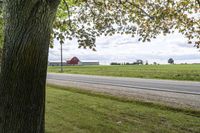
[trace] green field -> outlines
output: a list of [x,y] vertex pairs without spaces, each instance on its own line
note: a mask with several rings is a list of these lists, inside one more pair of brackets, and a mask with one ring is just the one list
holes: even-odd
[[[78,74],[100,75],[109,76],[130,77],[147,78],[167,79],[179,80],[183,80],[200,81],[200,65],[191,65],[187,64],[189,65],[142,65],[122,66],[66,66],[64,67],[64,71],[65,73]],[[48,68],[48,72],[60,72],[60,67],[55,67],[57,66],[52,67],[52,66]]]
[[47,87],[47,93],[46,116],[46,133],[111,133],[199,133],[200,129],[200,116],[199,112],[174,109],[168,107],[135,101],[128,101],[113,97],[100,94],[95,94],[91,92],[87,92],[74,89],[59,88],[51,87]]

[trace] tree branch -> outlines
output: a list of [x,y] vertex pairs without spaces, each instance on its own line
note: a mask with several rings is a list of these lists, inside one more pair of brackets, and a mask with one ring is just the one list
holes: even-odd
[[3,0],[0,0],[0,4],[1,8],[0,6],[1,9],[0,10],[2,10]]
[[47,1],[53,9],[54,8],[56,7],[57,8],[61,1],[62,0],[47,0]]
[[[93,22],[95,20],[96,16],[96,15],[93,10],[90,6],[88,2],[86,1],[87,6],[90,10],[93,16]],[[95,0],[92,1],[96,4]]]
[[150,15],[145,11],[141,8],[139,7],[140,6],[134,3],[128,2],[128,3],[132,5],[141,11],[147,16],[151,19],[153,19],[155,18]]
[[71,17],[68,3],[65,1],[67,0],[63,0],[64,3],[67,8],[68,15],[69,21],[69,26],[72,31],[71,18]]
[[199,5],[200,7],[200,0],[196,0]]
[[[154,17],[150,15],[144,10],[141,8],[140,7],[140,6],[134,3],[127,0],[126,1],[126,3],[128,3],[133,6],[137,8],[138,9],[147,16],[151,19],[154,19]],[[124,3],[120,0],[118,1],[120,2],[118,3],[122,4]]]

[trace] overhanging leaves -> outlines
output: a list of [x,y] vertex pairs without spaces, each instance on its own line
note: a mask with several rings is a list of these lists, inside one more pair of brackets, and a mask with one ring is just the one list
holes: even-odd
[[141,41],[149,41],[153,38],[156,38],[160,33],[165,35],[173,32],[177,30],[181,33],[187,37],[189,42],[195,44],[198,48],[200,44],[200,37],[199,32],[200,32],[199,9],[200,5],[198,0],[181,0],[177,1],[171,0],[149,0],[151,1],[143,0],[75,0],[63,0],[60,5],[59,10],[57,15],[58,17],[54,25],[54,35],[62,44],[65,39],[72,39],[73,37],[77,38],[79,43],[79,47],[90,48],[94,49],[95,45],[95,37],[102,35],[112,35],[117,33],[120,34],[130,34],[133,36],[138,35]]

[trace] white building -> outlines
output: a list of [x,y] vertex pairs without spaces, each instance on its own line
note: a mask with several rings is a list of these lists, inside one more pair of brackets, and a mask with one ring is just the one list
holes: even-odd
[[[52,62],[48,62],[48,66],[61,66],[61,62],[57,61],[50,61]],[[65,62],[63,62],[62,65],[65,66],[68,64]]]
[[80,61],[79,60],[78,65],[99,65],[101,64],[97,61]]

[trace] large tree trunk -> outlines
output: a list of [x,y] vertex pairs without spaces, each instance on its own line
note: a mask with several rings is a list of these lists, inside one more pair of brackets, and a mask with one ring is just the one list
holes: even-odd
[[52,24],[55,17],[57,7],[59,3],[59,0],[5,0],[5,27],[5,33],[2,64],[0,86],[0,133],[44,133],[44,123],[45,101],[45,87],[47,67],[48,57],[48,51],[50,39],[50,35],[52,28]]

